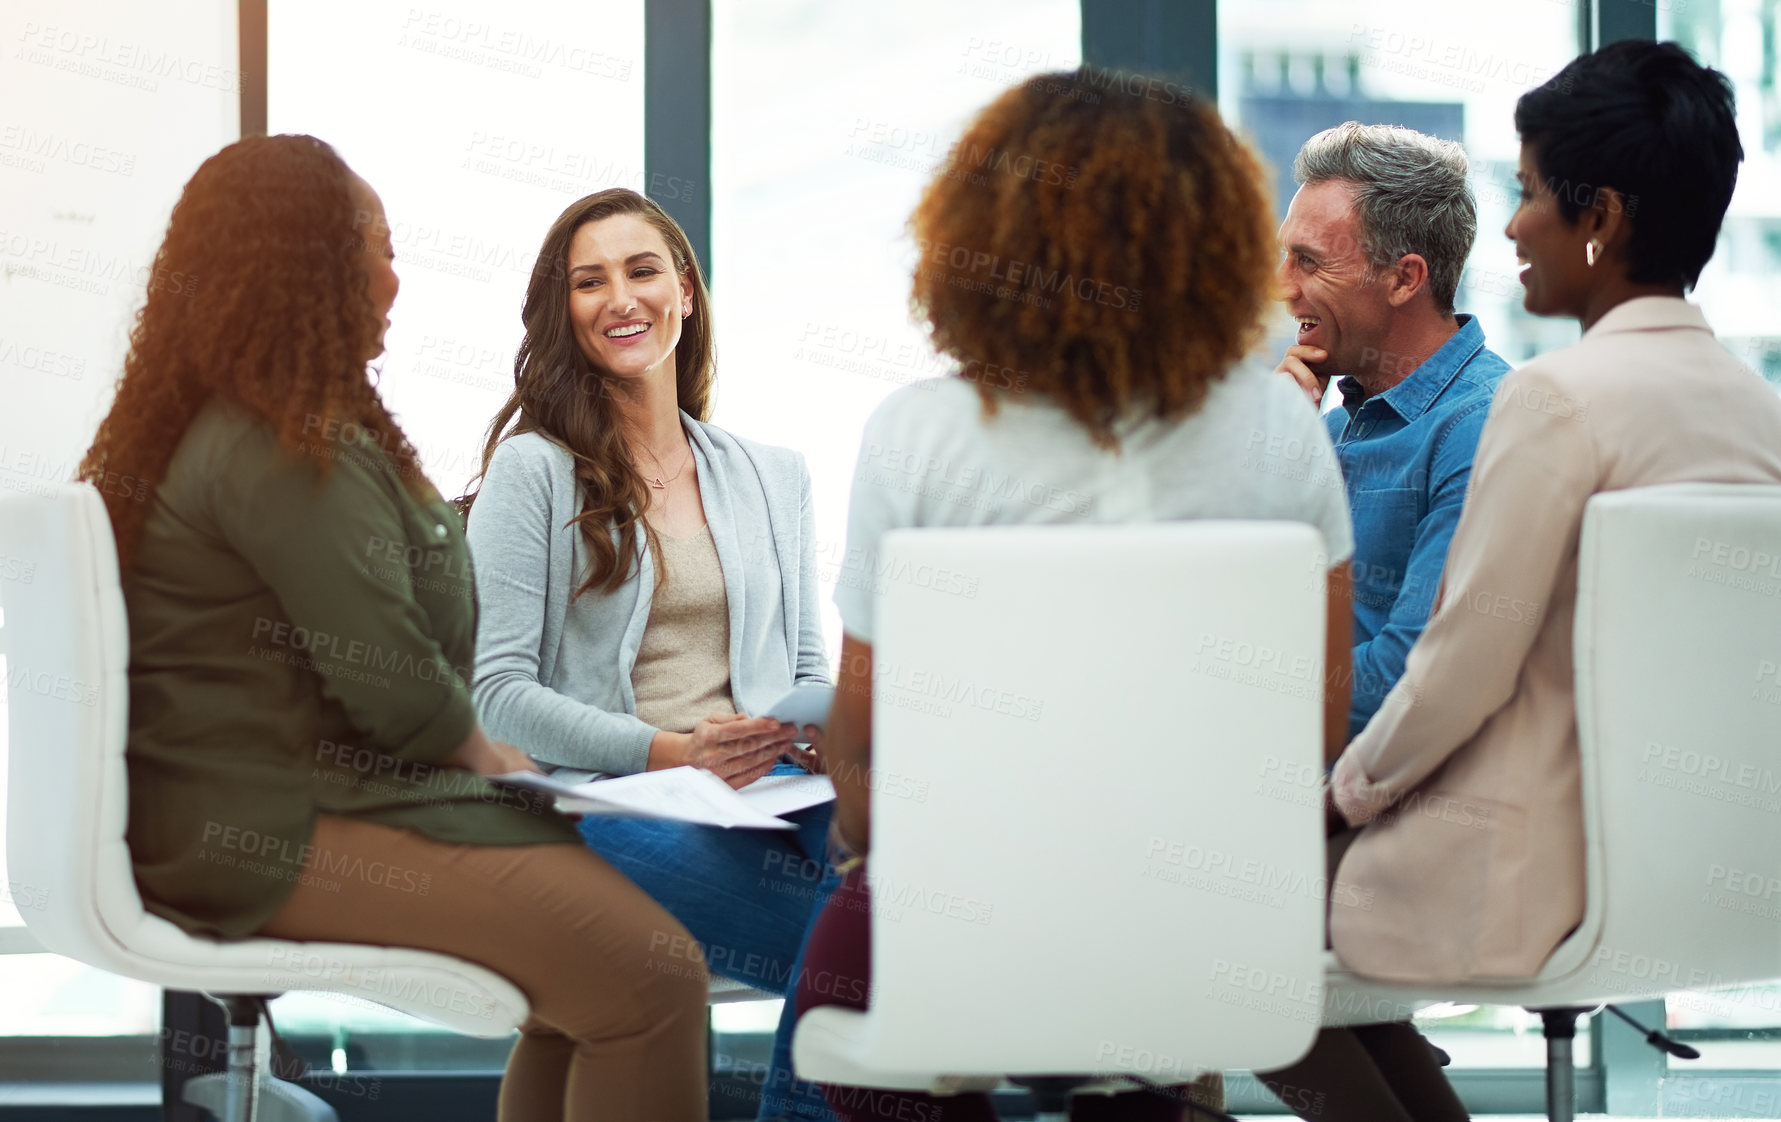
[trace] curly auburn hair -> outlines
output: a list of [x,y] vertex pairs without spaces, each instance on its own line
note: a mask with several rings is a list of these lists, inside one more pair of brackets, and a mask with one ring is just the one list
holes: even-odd
[[[133,561],[152,495],[192,420],[213,395],[270,423],[283,446],[299,452],[317,421],[357,426],[373,436],[414,491],[430,491],[413,448],[367,376],[367,358],[380,352],[381,319],[372,308],[359,255],[367,251],[361,227],[370,219],[354,192],[357,178],[329,145],[308,135],[243,138],[204,161],[173,208],[166,235],[153,260],[146,302],[137,313],[115,398],[79,468],[79,478],[96,484],[112,474],[148,481],[150,491],[102,487],[123,568]],[[329,471],[331,458],[315,456],[318,474]],[[169,277],[187,278],[179,284],[159,283]]]
[[[612,188],[586,196],[567,207],[548,230],[534,264],[521,311],[524,334],[515,357],[515,389],[489,426],[480,472],[456,505],[467,516],[498,445],[510,436],[535,431],[571,452],[583,506],[577,518],[590,560],[590,571],[574,593],[616,591],[634,573],[640,537],[659,562],[659,539],[643,515],[651,494],[631,455],[630,437],[621,423],[607,374],[582,354],[569,319],[569,249],[576,234],[584,225],[622,214],[638,215],[662,235],[677,273],[691,282],[691,314],[682,321],[675,356],[678,407],[699,421],[708,421],[715,379],[715,354],[710,295],[691,244],[682,227],[655,202],[630,189]],[[666,572],[659,567],[658,588],[665,586]]]
[[1260,162],[1209,107],[1173,82],[1086,67],[1033,77],[994,100],[972,123],[926,190],[909,223],[921,254],[914,274],[912,304],[937,349],[961,364],[958,374],[976,382],[988,413],[1007,389],[1028,387],[1065,407],[1104,446],[1116,446],[1115,423],[1136,413],[1177,420],[1199,407],[1211,386],[1258,340],[1277,252],[1271,204]]

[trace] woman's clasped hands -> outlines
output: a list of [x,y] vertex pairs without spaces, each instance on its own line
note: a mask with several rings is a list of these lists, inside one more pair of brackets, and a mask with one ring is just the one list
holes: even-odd
[[698,722],[691,732],[657,737],[650,750],[649,769],[691,765],[709,771],[739,790],[769,773],[786,755],[812,773],[821,770],[814,747],[820,736],[812,726],[807,726],[805,739],[812,740],[812,751],[797,748],[798,727],[767,717],[751,718],[739,713],[709,717]]

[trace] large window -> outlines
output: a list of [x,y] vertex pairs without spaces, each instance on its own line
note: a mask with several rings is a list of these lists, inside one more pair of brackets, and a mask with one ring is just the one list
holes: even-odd
[[[708,185],[683,181],[650,183],[643,166],[643,0],[608,0],[596,5],[557,0],[417,6],[404,0],[307,0],[270,6],[268,132],[304,132],[326,140],[379,193],[391,224],[400,290],[380,367],[379,387],[443,494],[456,496],[480,469],[484,431],[513,388],[513,357],[521,336],[519,309],[544,231],[569,203],[598,190],[619,185],[650,193],[705,191]],[[273,1016],[316,1065],[341,1073],[365,1070],[500,1069],[509,1043],[469,1040],[373,1003],[299,992],[276,1001]]]
[[[235,0],[197,0],[155,7],[124,0],[13,0],[0,9],[0,199],[0,493],[28,493],[70,478],[110,397],[152,258],[177,195],[200,161],[238,134]],[[23,884],[9,878],[0,893],[0,1050],[13,1057],[23,1037],[144,1038],[125,1071],[96,1059],[83,1070],[90,1077],[154,1076],[150,1038],[159,1024],[159,990],[51,955],[3,953],[33,946],[21,928],[21,913],[42,907],[56,886]],[[91,1049],[57,1048],[57,1058],[122,1054],[93,1038]],[[5,701],[0,691],[0,824],[4,819]],[[51,1069],[20,1064],[8,1076],[41,1076]],[[71,1067],[58,1063],[52,1072],[67,1077]]]
[[897,4],[830,3],[825,0],[754,0],[714,5],[712,73],[713,258],[719,364],[717,422],[746,436],[798,448],[808,460],[813,482],[822,601],[831,658],[839,649],[839,622],[830,600],[845,546],[845,511],[860,433],[872,408],[899,385],[948,371],[910,319],[908,302],[916,249],[905,228],[910,212],[970,118],[1004,90],[1033,73],[1074,68],[1080,61],[1080,15],[1077,0],[918,0]]
[[1745,160],[1714,258],[1704,272],[1694,297],[1702,304],[1713,327],[1727,346],[1781,389],[1781,87],[1777,81],[1777,0],[1721,0],[1703,4],[1666,3],[1658,6],[1658,37],[1678,40],[1703,62],[1722,70],[1735,84],[1738,100],[1738,122]]
[[[1705,270],[1694,296],[1726,346],[1781,390],[1781,84],[1778,80],[1777,0],[1721,0],[1715,4],[1660,4],[1657,17],[1658,36],[1680,41],[1702,61],[1723,71],[1734,82],[1738,101],[1738,123],[1745,159],[1714,257]],[[1677,1075],[1706,1070],[1706,1078],[1667,1088],[1666,1104],[1673,1112],[1714,1110],[1726,1114],[1749,1110],[1760,1100],[1768,1116],[1781,1115],[1781,1088],[1726,1077],[1732,1071],[1761,1071],[1771,1075],[1781,1064],[1781,985],[1742,987],[1722,992],[1674,995],[1667,1001],[1668,1025],[1703,1054],[1700,1061],[1670,1065]]]
[[[807,458],[813,482],[822,609],[831,659],[839,650],[839,620],[831,599],[845,545],[845,518],[852,470],[865,420],[877,403],[901,385],[948,370],[910,318],[908,299],[916,249],[905,227],[915,203],[972,116],[1002,91],[1033,73],[1072,68],[1080,63],[1080,12],[1075,0],[988,0],[967,5],[931,0],[894,5],[833,4],[814,0],[753,0],[714,6],[712,61],[713,264],[719,362],[717,422],[745,436],[798,448]],[[716,1006],[712,1014],[720,1068],[744,1069],[764,1060],[779,1001]]]
[[[1577,8],[1544,0],[1507,0],[1482,19],[1480,11],[1407,0],[1335,4],[1314,0],[1244,0],[1219,5],[1220,107],[1227,118],[1248,135],[1274,168],[1277,206],[1282,215],[1295,189],[1290,167],[1299,146],[1315,132],[1347,120],[1399,124],[1464,144],[1478,206],[1478,236],[1456,300],[1458,310],[1478,316],[1490,347],[1513,364],[1577,339],[1575,324],[1533,318],[1523,311],[1514,249],[1502,232],[1518,201],[1515,176],[1519,145],[1512,118],[1515,100],[1575,57],[1579,50]],[[1292,325],[1282,320],[1273,333],[1279,352],[1289,345]]]
[[[400,286],[381,366],[380,388],[443,494],[455,496],[480,468],[482,434],[513,386],[513,357],[521,336],[519,310],[535,255],[551,222],[571,201],[610,186],[649,187],[643,165],[643,0],[603,0],[598,5],[556,0],[416,5],[405,0],[307,0],[270,5],[268,131],[309,133],[329,142],[380,195],[391,224]],[[655,184],[649,192],[706,190],[703,183]]]

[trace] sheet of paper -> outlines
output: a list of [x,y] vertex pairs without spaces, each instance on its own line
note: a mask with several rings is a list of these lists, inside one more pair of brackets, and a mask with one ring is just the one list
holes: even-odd
[[833,782],[827,775],[767,775],[738,792],[746,802],[760,812],[776,816],[782,816],[830,801],[836,798]]
[[820,728],[825,726],[833,702],[834,690],[831,685],[803,684],[795,686],[759,716],[770,718],[797,725],[801,729],[806,723]]
[[712,773],[687,766],[570,785],[535,773],[521,772],[491,777],[492,781],[556,796],[558,810],[571,813],[658,818],[731,828],[792,829],[796,826],[758,808]]

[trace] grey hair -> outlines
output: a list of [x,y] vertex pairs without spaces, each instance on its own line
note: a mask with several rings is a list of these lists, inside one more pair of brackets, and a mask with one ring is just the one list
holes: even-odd
[[1443,315],[1451,315],[1462,271],[1477,234],[1476,202],[1468,181],[1468,160],[1461,145],[1396,125],[1363,125],[1350,121],[1312,136],[1301,148],[1292,166],[1295,180],[1303,186],[1334,180],[1352,183],[1363,236],[1362,250],[1374,273],[1395,267],[1403,255],[1415,253],[1428,264],[1432,297]]

